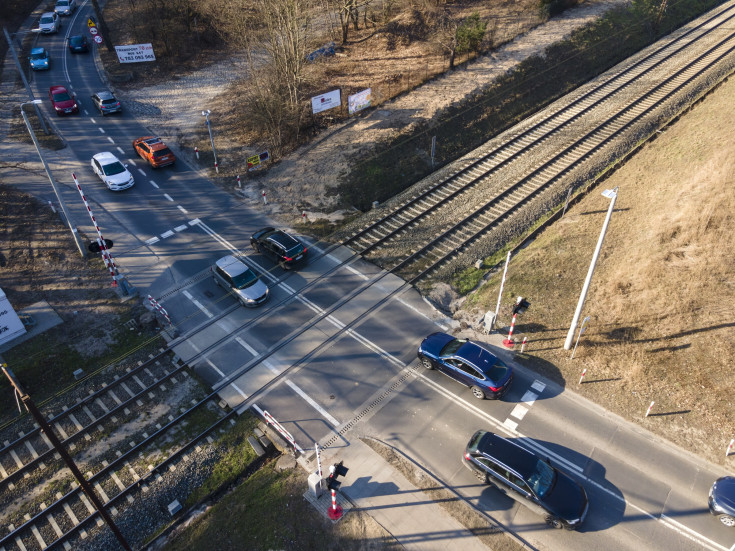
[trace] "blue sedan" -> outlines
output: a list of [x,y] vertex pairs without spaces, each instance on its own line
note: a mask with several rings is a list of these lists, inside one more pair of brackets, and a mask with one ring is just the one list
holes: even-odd
[[418,348],[418,357],[423,366],[427,369],[436,369],[455,380],[471,388],[473,394],[477,399],[491,398],[496,399],[502,397],[510,386],[513,378],[512,369],[480,344],[464,339],[458,339],[448,334],[437,332],[426,337]]

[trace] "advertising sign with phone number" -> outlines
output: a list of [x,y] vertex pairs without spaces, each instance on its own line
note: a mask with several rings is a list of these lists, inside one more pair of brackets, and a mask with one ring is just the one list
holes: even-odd
[[149,44],[128,45],[122,46],[114,46],[120,63],[125,63],[148,62],[156,60],[153,50],[152,44],[148,43]]

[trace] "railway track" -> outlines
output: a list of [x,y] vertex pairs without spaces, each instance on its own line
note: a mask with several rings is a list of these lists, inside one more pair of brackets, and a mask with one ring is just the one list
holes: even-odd
[[617,71],[613,71],[571,101],[550,109],[520,133],[498,141],[497,145],[466,166],[432,184],[370,224],[347,237],[343,243],[360,254],[410,281],[415,281],[430,274],[510,219],[531,202],[552,188],[561,188],[562,195],[572,184],[564,178],[596,155],[602,157],[604,148],[614,148],[616,138],[636,142],[638,129],[636,124],[659,113],[666,113],[667,105],[700,81],[726,57],[732,54],[733,32],[728,28],[735,17],[735,6],[729,5],[721,8],[709,17]]

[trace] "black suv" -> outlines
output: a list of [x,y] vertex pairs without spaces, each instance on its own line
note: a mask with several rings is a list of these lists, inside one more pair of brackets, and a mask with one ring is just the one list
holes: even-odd
[[269,257],[279,265],[282,269],[291,269],[297,264],[305,260],[307,253],[307,248],[294,237],[280,230],[277,230],[271,227],[267,227],[256,232],[251,238],[251,245],[254,250],[263,254]]
[[533,453],[513,442],[491,432],[479,430],[470,439],[465,452],[463,463],[484,483],[493,484],[510,496],[544,517],[547,523],[554,528],[576,529],[581,525],[588,511],[588,500],[584,488],[564,473],[553,467],[547,459],[541,459]]

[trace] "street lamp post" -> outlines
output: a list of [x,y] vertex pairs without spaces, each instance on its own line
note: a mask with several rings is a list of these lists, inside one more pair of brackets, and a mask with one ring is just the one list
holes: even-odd
[[570,350],[579,319],[589,287],[596,264],[613,211],[617,196],[618,186],[611,190],[606,190],[601,194],[610,200],[610,204],[608,210],[589,268],[570,327],[564,345],[564,350]]
[[127,551],[132,551],[129,545],[89,483],[83,475],[49,425],[28,394],[23,390],[12,371],[8,369],[6,364],[1,364],[2,370],[13,387],[16,394],[37,423],[54,448],[59,454],[79,483],[82,489],[104,521],[108,524],[121,546]]
[[33,104],[37,105],[43,102],[39,98],[20,104],[20,111],[27,128],[32,139],[55,194],[58,200],[67,223],[71,231],[78,249],[82,257],[86,257],[86,253],[76,228],[72,226],[72,222],[63,200],[59,192],[57,185],[43,156],[39,144],[25,112],[23,106],[29,104]]
[[210,139],[214,157],[214,166],[217,173],[218,173],[218,164],[217,160],[215,147],[212,134],[211,123],[209,119],[209,116],[211,112],[210,110],[202,111],[202,115],[206,117],[206,124],[208,128]]

